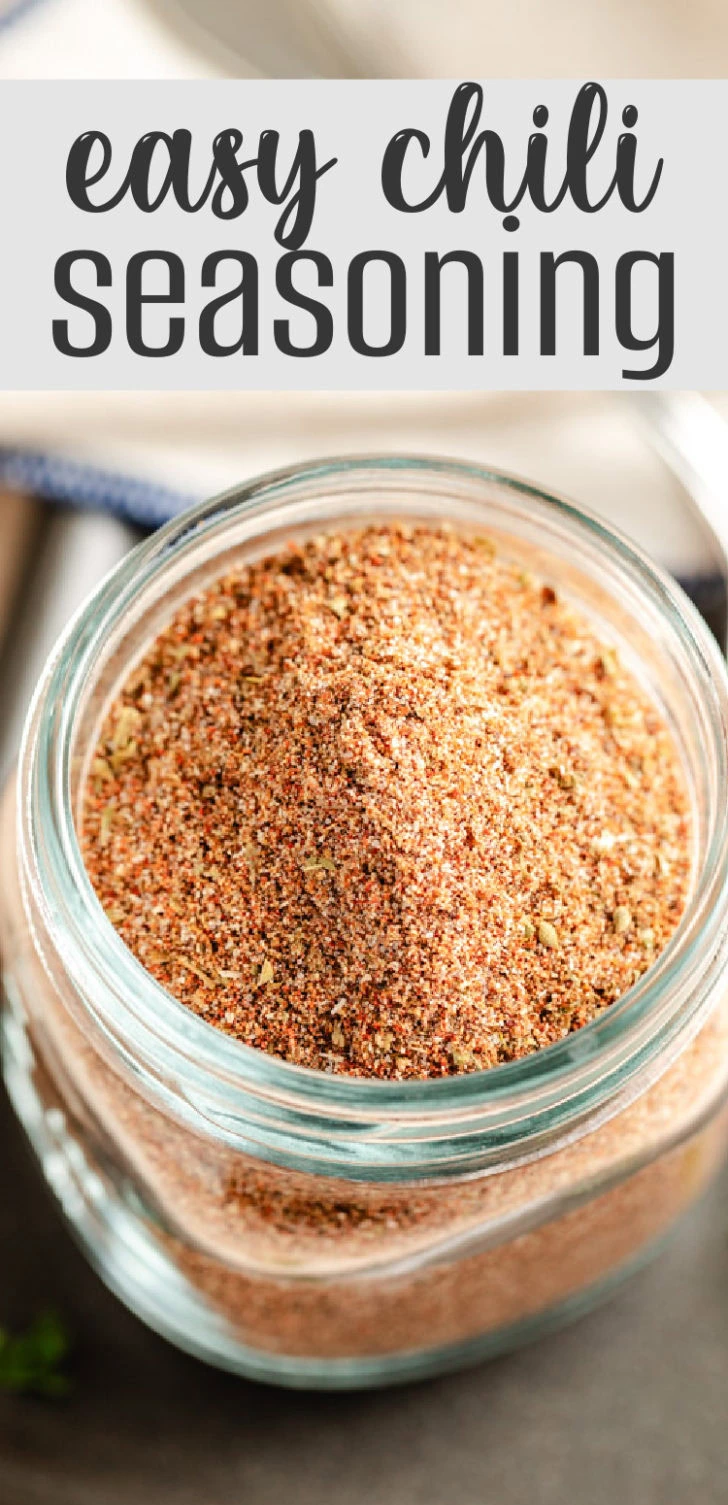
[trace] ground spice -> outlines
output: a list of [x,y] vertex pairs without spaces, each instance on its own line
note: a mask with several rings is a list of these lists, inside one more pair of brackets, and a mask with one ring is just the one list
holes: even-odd
[[682,914],[689,883],[689,821],[676,747],[650,699],[581,615],[481,538],[469,539],[453,529],[387,525],[323,535],[233,571],[181,608],[138,665],[111,708],[90,762],[81,823],[85,859],[97,894],[127,944],[152,974],[193,1011],[251,1046],[319,1070],[379,1077],[431,1077],[492,1066],[542,1048],[587,1023],[628,989],[664,946]]

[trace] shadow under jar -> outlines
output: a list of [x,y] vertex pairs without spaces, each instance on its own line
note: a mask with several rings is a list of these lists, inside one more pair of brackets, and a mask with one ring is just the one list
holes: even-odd
[[[43,677],[27,727],[17,780],[3,807],[5,881],[0,928],[4,961],[4,1064],[11,1098],[71,1227],[105,1281],[148,1324],[198,1357],[250,1376],[293,1386],[330,1388],[387,1383],[435,1373],[511,1347],[590,1307],[647,1256],[717,1168],[728,1138],[727,683],[722,659],[705,625],[676,585],[594,518],[528,484],[471,465],[397,457],[334,461],[265,477],[188,514],[130,555],[76,618]],[[661,710],[681,754],[692,811],[692,881],[686,912],[670,944],[630,992],[584,1028],[545,1050],[490,1070],[438,1079],[400,1082],[327,1075],[274,1059],[222,1034],[171,997],[129,952],[101,909],[84,868],[76,831],[85,775],[103,714],[131,668],[182,602],[232,566],[274,551],[287,540],[370,521],[407,519],[487,532],[502,553],[544,577],[588,615],[602,639],[613,643]]]

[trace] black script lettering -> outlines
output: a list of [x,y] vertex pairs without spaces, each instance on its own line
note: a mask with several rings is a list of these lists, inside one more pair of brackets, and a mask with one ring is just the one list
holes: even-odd
[[[104,213],[118,206],[128,195],[143,213],[154,213],[170,194],[185,213],[196,213],[208,202],[215,218],[236,219],[247,210],[251,198],[245,175],[254,172],[261,195],[269,203],[283,209],[273,230],[278,243],[290,249],[300,249],[310,232],[315,212],[318,180],[336,164],[335,156],[319,166],[314,133],[309,129],[300,130],[290,166],[279,173],[281,150],[280,132],[262,131],[256,153],[243,160],[238,155],[243,147],[243,132],[232,128],[218,133],[212,144],[212,164],[196,196],[191,190],[192,133],[186,129],[147,132],[134,144],[125,173],[118,187],[103,198],[89,191],[108,179],[112,166],[112,147],[108,136],[99,131],[83,132],[71,145],[66,166],[66,188],[74,205],[88,213]],[[152,186],[161,166],[161,181]],[[97,153],[100,160],[91,166]]]
[[[631,129],[621,135],[615,149],[613,174],[600,197],[592,198],[589,185],[596,156],[604,157],[603,143],[608,119],[608,98],[603,86],[592,81],[580,87],[572,108],[563,153],[560,183],[549,195],[546,188],[547,164],[557,148],[540,128],[529,137],[524,170],[517,187],[508,191],[506,149],[499,133],[491,128],[479,130],[484,104],[483,86],[473,82],[460,83],[452,96],[445,124],[439,166],[430,135],[414,126],[399,130],[388,143],[382,159],[381,182],[386,200],[401,213],[425,212],[444,196],[451,213],[463,212],[470,193],[476,167],[482,159],[482,178],[487,202],[499,213],[508,216],[527,198],[539,212],[553,213],[568,197],[582,213],[596,213],[616,194],[631,213],[643,212],[655,196],[664,164],[660,158],[646,192],[640,200],[635,193],[636,139]],[[424,176],[431,186],[416,194],[403,180],[432,162],[434,170]],[[542,128],[548,122],[548,109],[540,104],[533,112],[534,124]],[[621,117],[626,124],[634,124],[638,112],[630,105]],[[505,225],[505,229],[518,229],[517,221]]]

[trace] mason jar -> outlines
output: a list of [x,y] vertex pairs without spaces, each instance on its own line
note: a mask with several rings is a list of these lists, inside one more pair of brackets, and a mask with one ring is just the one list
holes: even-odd
[[[337,1388],[406,1380],[460,1366],[530,1339],[592,1306],[644,1261],[706,1184],[723,1156],[728,1134],[727,679],[720,653],[703,621],[676,584],[604,523],[534,485],[469,464],[417,458],[341,459],[269,475],[185,514],[131,553],[76,616],[42,676],[27,725],[17,776],[3,807],[4,876],[0,920],[4,973],[4,1071],[15,1109],[73,1232],[102,1278],[141,1319],[184,1349],[244,1375],[292,1386]],[[405,519],[488,533],[502,555],[545,578],[589,616],[598,635],[615,646],[661,710],[681,755],[691,807],[692,875],[686,911],[671,941],[633,988],[591,1023],[549,1048],[489,1070],[439,1079],[384,1081],[314,1072],[252,1049],[208,1024],[170,996],[131,954],[107,918],[85,872],[77,832],[85,776],[104,714],[132,667],[185,599],[224,572],[305,536],[368,522]]]

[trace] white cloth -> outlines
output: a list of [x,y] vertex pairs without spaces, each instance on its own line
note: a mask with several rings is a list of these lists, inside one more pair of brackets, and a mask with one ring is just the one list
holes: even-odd
[[[22,14],[0,37],[0,78],[182,78],[226,73],[242,77],[257,70],[281,75],[487,77],[722,77],[728,64],[728,9],[722,0],[611,0],[584,4],[574,0],[514,0],[505,6],[498,0],[349,0],[21,0]],[[13,0],[0,0],[0,17]]]
[[0,31],[0,79],[151,78],[165,79],[205,77],[217,71],[197,49],[160,20],[146,0],[26,0],[25,4],[9,9],[9,19]]

